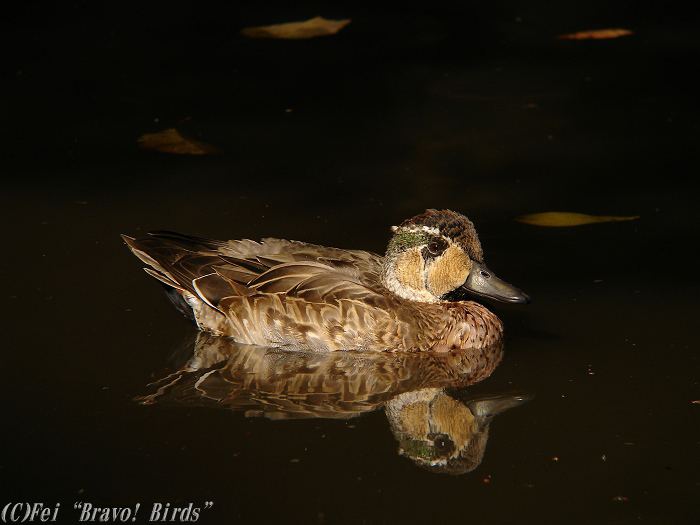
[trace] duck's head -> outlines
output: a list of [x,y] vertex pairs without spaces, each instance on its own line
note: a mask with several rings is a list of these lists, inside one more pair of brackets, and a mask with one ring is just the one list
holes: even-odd
[[395,294],[409,300],[434,303],[438,302],[462,300],[467,293],[511,303],[528,303],[531,299],[518,289],[496,277],[484,264],[482,248],[473,224],[463,215],[447,210],[441,211],[431,209],[392,228],[394,234],[388,245],[382,276],[384,285]]

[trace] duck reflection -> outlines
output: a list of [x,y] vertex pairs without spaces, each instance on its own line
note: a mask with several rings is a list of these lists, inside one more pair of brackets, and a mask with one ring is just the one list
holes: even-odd
[[493,416],[527,401],[530,397],[523,394],[468,397],[463,388],[489,377],[502,358],[502,345],[474,351],[461,351],[443,354],[421,353],[335,352],[331,353],[303,352],[241,344],[204,332],[198,332],[193,354],[179,370],[150,385],[150,393],[135,399],[141,403],[196,406],[214,406],[244,412],[247,417],[259,416],[274,419],[324,418],[349,419],[370,411],[384,409],[402,455],[411,459],[419,466],[438,472],[457,474],[469,472],[481,464],[488,436],[489,424]]
[[433,471],[454,474],[462,474],[474,470],[482,461],[488,437],[489,425],[492,417],[508,409],[520,405],[531,398],[525,394],[508,395],[500,395],[460,400],[453,392],[450,396],[442,389],[429,388],[399,395],[386,403],[385,410],[395,437],[400,443],[399,453],[413,460],[417,465]]

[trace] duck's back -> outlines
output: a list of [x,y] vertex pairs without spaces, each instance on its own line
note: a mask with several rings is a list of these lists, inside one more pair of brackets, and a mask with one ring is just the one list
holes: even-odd
[[218,241],[169,232],[157,231],[142,239],[123,237],[134,253],[149,266],[146,271],[166,285],[169,296],[178,309],[195,320],[200,329],[231,337],[243,343],[323,350],[396,346],[397,329],[392,311],[396,310],[395,299],[387,295],[380,282],[382,257],[365,251],[330,248],[300,242],[269,238],[258,242],[248,240]]

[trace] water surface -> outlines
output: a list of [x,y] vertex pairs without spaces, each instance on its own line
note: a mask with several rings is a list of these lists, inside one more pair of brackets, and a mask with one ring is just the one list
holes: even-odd
[[[231,3],[150,5],[119,10],[100,5],[53,4],[45,9],[18,3],[10,10],[12,46],[5,49],[3,84],[3,338],[3,502],[61,503],[60,518],[71,523],[76,500],[104,506],[140,506],[140,523],[153,503],[202,507],[200,523],[421,523],[695,523],[700,517],[700,377],[696,265],[698,117],[691,74],[699,57],[696,25],[679,4],[572,2],[559,3],[404,3],[400,9],[348,5]],[[144,401],[156,382],[178,372],[195,350],[196,332],[170,305],[117,235],[166,229],[215,238],[281,237],[382,253],[390,236],[389,227],[429,207],[453,209],[470,216],[479,231],[489,268],[533,297],[531,306],[494,305],[507,327],[501,363],[482,382],[424,387],[460,422],[468,421],[475,402],[512,396],[526,400],[492,418],[481,461],[458,474],[422,468],[409,455],[433,454],[397,430],[404,391],[377,398],[338,417],[335,397],[310,417],[258,417],[284,411],[259,393],[237,390],[249,408],[224,407],[216,395]],[[245,40],[238,28],[319,16],[354,20],[334,37],[296,42]],[[192,157],[161,154],[137,148],[138,136],[171,127],[184,118],[189,132],[224,149],[223,155]],[[641,217],[635,221],[556,229],[537,228],[513,221],[520,214],[557,210]],[[636,35],[609,41],[558,41],[556,34],[606,27],[626,27]]]

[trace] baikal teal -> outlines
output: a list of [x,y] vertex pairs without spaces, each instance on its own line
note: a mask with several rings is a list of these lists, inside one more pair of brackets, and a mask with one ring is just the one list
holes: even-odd
[[331,248],[301,242],[267,238],[259,242],[244,240],[218,241],[158,230],[141,239],[123,236],[133,253],[148,265],[145,271],[165,285],[168,296],[178,309],[193,320],[201,330],[228,337],[239,343],[311,351],[363,350],[367,351],[446,352],[467,349],[482,349],[502,342],[503,324],[499,318],[482,304],[469,298],[475,295],[512,303],[528,303],[529,297],[516,288],[499,279],[485,266],[481,244],[473,224],[464,216],[452,211],[430,209],[392,228],[393,233],[385,257],[365,251]]

